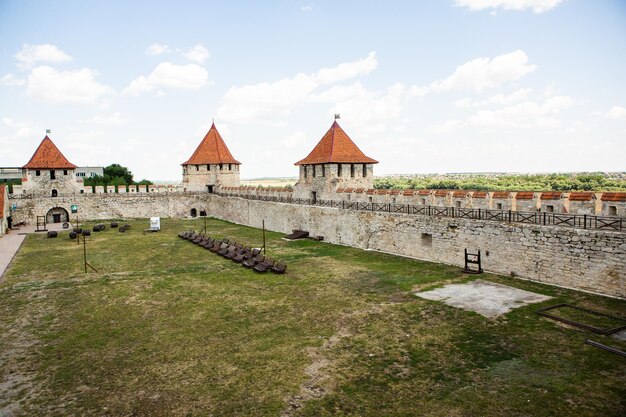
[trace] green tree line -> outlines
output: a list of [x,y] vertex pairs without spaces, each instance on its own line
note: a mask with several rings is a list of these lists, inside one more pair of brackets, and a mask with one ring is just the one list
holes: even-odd
[[374,186],[380,189],[444,189],[530,191],[626,191],[626,178],[612,178],[602,173],[590,173],[586,174],[546,174],[524,175],[509,175],[495,176],[481,175],[462,177],[452,175],[448,177],[437,175],[411,178],[407,177],[384,177],[375,179]]
[[87,186],[110,186],[108,185],[116,186],[137,184],[140,185],[152,185],[151,181],[144,179],[138,182],[134,182],[133,175],[129,169],[118,164],[112,164],[104,168],[103,176],[96,175],[96,176],[84,179],[84,185]]

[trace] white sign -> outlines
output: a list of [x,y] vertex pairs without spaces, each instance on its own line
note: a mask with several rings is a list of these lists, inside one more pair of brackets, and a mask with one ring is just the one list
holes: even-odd
[[160,230],[160,217],[151,217],[150,220],[150,230],[156,231]]

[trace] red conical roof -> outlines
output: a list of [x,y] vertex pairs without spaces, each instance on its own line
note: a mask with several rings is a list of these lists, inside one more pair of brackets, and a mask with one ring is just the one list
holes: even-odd
[[375,164],[379,162],[367,156],[366,156],[348,136],[335,120],[330,128],[310,153],[307,157],[295,163],[295,165],[307,165],[327,163],[368,163]]
[[241,164],[239,161],[235,160],[218,131],[214,123],[213,123],[210,129],[189,159],[181,165],[223,164]]
[[27,164],[23,166],[23,168],[32,169],[74,169],[78,167],[67,160],[67,159],[60,151],[48,136],[46,135]]

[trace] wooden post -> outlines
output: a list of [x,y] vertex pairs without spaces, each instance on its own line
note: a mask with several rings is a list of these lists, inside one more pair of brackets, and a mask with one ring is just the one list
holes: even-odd
[[84,272],[85,274],[88,272],[87,269],[86,250],[86,239],[84,235],[83,237],[83,247],[84,265]]
[[265,221],[263,220],[262,219],[263,236],[263,250],[264,256],[266,253],[266,244],[265,227]]

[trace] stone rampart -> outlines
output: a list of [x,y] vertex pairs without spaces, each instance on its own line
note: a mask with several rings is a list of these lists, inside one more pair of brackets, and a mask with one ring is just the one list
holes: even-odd
[[273,202],[201,193],[161,193],[94,194],[26,199],[11,199],[19,207],[12,213],[14,223],[35,221],[36,217],[44,215],[52,208],[64,208],[69,214],[72,203],[78,205],[80,219],[146,218],[151,216],[170,217],[186,217],[204,211],[210,216],[254,227],[261,227],[263,219],[268,230],[289,233],[294,229],[308,230],[312,236],[322,236],[328,242],[461,266],[463,262],[463,251],[466,247],[471,251],[481,250],[483,254],[483,268],[488,271],[524,278],[561,286],[626,298],[626,233],[622,232],[465,219],[422,215],[364,211]]
[[293,229],[307,230],[312,236],[323,236],[325,241],[365,249],[369,249],[431,261],[463,266],[463,249],[483,252],[483,268],[488,271],[566,287],[626,298],[626,233],[545,226],[412,215],[359,211],[213,196],[207,198],[209,215],[236,223],[257,227],[265,220],[266,229],[289,234]]
[[[90,194],[78,194],[70,196],[62,196],[54,198],[32,198],[12,199],[11,202],[17,204],[17,210],[12,212],[14,223],[24,222],[29,223],[35,223],[37,216],[45,216],[50,209],[60,207],[71,213],[71,205],[76,204],[78,208],[78,215],[81,220],[115,219],[128,218],[145,218],[154,216],[165,217],[189,217],[192,208],[196,208],[198,213],[202,210],[206,210],[206,193],[172,193],[160,192],[154,193]],[[74,220],[75,216],[71,215],[70,220]]]

